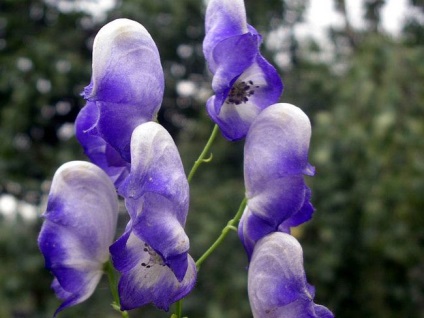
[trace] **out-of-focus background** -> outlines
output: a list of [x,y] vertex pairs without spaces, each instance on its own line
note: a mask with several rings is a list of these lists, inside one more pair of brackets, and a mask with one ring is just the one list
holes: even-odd
[[[313,191],[312,201],[317,209],[311,222],[294,231],[304,249],[306,271],[310,282],[316,287],[316,302],[328,306],[339,318],[370,317],[377,318],[424,317],[424,0],[246,0],[248,19],[264,36],[263,53],[278,69],[286,87],[281,100],[301,107],[311,119],[313,130],[309,160],[317,169],[316,177],[306,179]],[[173,135],[181,152],[187,172],[203,146],[213,125],[205,111],[205,101],[211,94],[211,77],[206,68],[201,45],[204,34],[205,1],[197,0],[67,0],[0,0],[0,318],[50,317],[59,303],[50,287],[52,277],[44,268],[44,261],[36,245],[45,200],[54,171],[65,161],[85,158],[74,137],[73,122],[84,101],[79,95],[90,80],[92,43],[96,32],[108,21],[121,17],[131,18],[143,24],[150,32],[159,47],[166,78],[166,91],[159,120]],[[191,253],[196,260],[235,212],[243,196],[242,165],[243,142],[231,143],[220,137],[213,147],[213,162],[201,167],[193,181],[187,231],[191,239]],[[185,314],[191,318],[251,318],[246,289],[246,257],[235,232],[202,267],[196,288],[184,303]],[[120,317],[108,307],[111,299],[106,282],[102,281],[99,288],[87,302],[62,312],[61,317]],[[133,313],[131,317],[166,317],[170,315],[148,306]]]

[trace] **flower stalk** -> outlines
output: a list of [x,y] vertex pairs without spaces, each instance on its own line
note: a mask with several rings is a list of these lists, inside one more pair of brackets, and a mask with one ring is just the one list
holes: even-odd
[[187,178],[189,184],[191,180],[199,167],[202,163],[206,163],[211,161],[212,159],[212,153],[209,158],[205,159],[206,156],[209,152],[214,141],[215,140],[218,133],[219,129],[218,125],[215,124],[211,134],[203,150],[196,161],[195,162]]
[[203,263],[215,250],[224,240],[228,234],[230,230],[234,230],[235,229],[235,225],[240,219],[242,215],[247,203],[247,199],[245,198],[244,198],[241,203],[238,210],[233,219],[231,219],[223,229],[220,235],[216,240],[210,247],[196,262],[196,266],[198,271],[199,271],[201,266]]
[[108,278],[109,286],[113,299],[112,307],[117,311],[121,313],[122,318],[129,318],[129,315],[127,311],[121,311],[120,308],[120,303],[118,291],[117,286],[117,281],[114,268],[110,260],[104,265],[104,271]]

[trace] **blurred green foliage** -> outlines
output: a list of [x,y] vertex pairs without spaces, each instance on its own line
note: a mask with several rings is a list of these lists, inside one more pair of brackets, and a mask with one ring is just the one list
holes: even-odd
[[[381,32],[378,7],[385,1],[367,1],[366,17],[370,23],[363,31],[354,30],[348,25],[330,31],[334,56],[330,62],[321,59],[324,49],[316,43],[302,44],[293,35],[293,29],[301,20],[308,1],[254,1],[246,0],[249,21],[266,36],[282,28],[292,33],[281,48],[262,51],[271,60],[283,51],[289,56],[289,63],[279,69],[286,87],[281,101],[301,106],[311,119],[313,130],[310,161],[317,169],[316,177],[307,179],[313,191],[313,202],[317,210],[312,221],[294,232],[304,247],[306,270],[310,281],[317,289],[316,301],[330,307],[338,317],[424,317],[424,311],[424,112],[424,45],[423,27],[419,20],[407,21],[402,36],[394,39]],[[91,47],[94,35],[104,23],[82,12],[62,12],[40,0],[3,0],[0,7],[0,191],[41,207],[55,169],[65,161],[85,158],[72,135],[72,123],[84,102],[79,94],[90,79]],[[201,45],[203,37],[204,7],[201,0],[123,0],[107,15],[107,21],[120,17],[130,18],[142,23],[151,33],[159,48],[166,77],[166,90],[159,120],[175,137],[187,172],[205,144],[213,125],[205,112],[204,103],[210,95],[210,77],[205,66]],[[49,286],[52,278],[43,267],[43,259],[37,248],[36,238],[42,221],[28,222],[19,217],[14,221],[0,215],[0,317],[49,317],[59,304]],[[219,137],[213,147],[213,161],[201,167],[191,186],[191,207],[187,227],[191,242],[191,253],[196,260],[216,237],[236,211],[243,196],[242,163],[244,142],[230,143]],[[184,302],[184,314],[190,317],[231,318],[250,317],[246,286],[246,257],[235,233],[231,233],[224,244],[201,268],[196,288]],[[60,317],[119,317],[108,307],[111,300],[106,282],[102,281],[98,290],[88,301],[62,313]],[[167,317],[171,316],[149,306],[133,312],[132,317]],[[186,83],[195,89],[189,94],[180,89]],[[344,1],[337,0],[337,8],[343,13]],[[421,1],[412,2],[422,9]],[[123,216],[121,230],[127,220]]]

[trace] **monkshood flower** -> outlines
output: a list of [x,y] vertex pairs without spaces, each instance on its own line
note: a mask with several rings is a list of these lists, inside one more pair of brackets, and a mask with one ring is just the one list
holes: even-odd
[[206,9],[205,26],[206,32],[203,47],[204,54],[209,68],[213,75],[212,87],[215,93],[207,102],[207,111],[214,122],[218,124],[224,136],[230,140],[237,140],[245,137],[252,122],[262,109],[277,102],[283,90],[282,82],[275,68],[260,55],[259,48],[263,38],[246,20],[246,14],[243,0],[210,0]]
[[187,295],[194,286],[196,278],[196,269],[194,261],[188,254],[189,246],[189,240],[184,230],[188,210],[189,198],[189,189],[188,184],[177,148],[169,133],[160,125],[154,122],[149,122],[140,125],[134,130],[131,141],[131,172],[118,189],[119,194],[123,196],[131,219],[123,236],[112,245],[110,250],[115,268],[122,274],[118,285],[121,302],[121,309],[127,310],[142,306],[151,302],[163,310],[168,310],[171,304]]
[[[92,78],[90,83],[85,89],[83,95],[88,101],[85,112],[77,118],[77,136],[88,156],[97,164],[99,160],[103,163],[114,162],[111,167],[122,167],[122,160],[130,163],[130,141],[133,130],[142,123],[155,119],[163,98],[164,84],[164,77],[157,48],[149,33],[142,25],[134,21],[126,19],[117,19],[105,25],[96,35],[93,46]],[[107,145],[104,154],[107,158],[106,160],[97,158],[102,152],[92,150],[92,147],[98,148],[100,143]],[[116,176],[116,171],[111,172],[106,169],[106,172]],[[81,134],[90,134],[82,139]],[[118,154],[122,159],[115,159]],[[99,142],[99,137],[105,142]]]
[[290,232],[290,227],[296,226],[310,219],[314,210],[310,202],[311,193],[304,181],[304,175],[314,176],[314,169],[308,162],[308,154],[311,131],[310,121],[304,112],[297,107],[289,104],[281,103],[272,105],[261,112],[252,125],[247,135],[244,150],[244,173],[246,192],[248,203],[240,222],[239,229],[239,236],[250,258],[255,243],[264,236],[272,232],[279,231]]
[[302,248],[298,241],[292,236],[288,234],[279,232],[275,232],[259,240],[254,249],[248,272],[248,294],[252,312],[254,318],[331,318],[335,316],[324,306],[315,304],[313,300],[315,292],[314,287],[308,284],[303,264],[303,253]]
[[92,295],[103,273],[103,267],[109,258],[109,247],[113,241],[117,224],[118,206],[116,191],[108,176],[97,166],[89,162],[73,161],[63,165],[55,172],[50,191],[46,210],[43,215],[45,219],[38,240],[39,247],[44,256],[46,266],[55,276],[52,286],[56,294],[63,302],[54,315],[66,308],[82,302]]

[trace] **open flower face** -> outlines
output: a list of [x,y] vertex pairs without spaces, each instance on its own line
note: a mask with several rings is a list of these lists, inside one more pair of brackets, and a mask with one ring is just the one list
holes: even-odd
[[278,101],[283,89],[282,82],[275,68],[264,59],[259,50],[262,39],[256,30],[246,22],[246,14],[243,0],[210,0],[206,12],[206,33],[203,45],[204,54],[210,70],[214,75],[212,85],[215,95],[210,98],[207,103],[207,109],[210,116],[219,126],[224,136],[230,140],[237,140],[245,137],[252,122],[263,109]]
[[109,246],[113,241],[117,224],[118,206],[116,191],[108,176],[97,166],[88,162],[74,161],[62,165],[54,175],[46,209],[44,216],[45,220],[38,238],[39,247],[45,258],[46,266],[55,276],[52,286],[58,297],[64,301],[55,314],[66,308],[82,302],[92,295],[103,273],[103,264],[109,260]]
[[114,267],[123,274],[120,279],[118,288],[119,292],[122,310],[128,310],[143,306],[150,303],[163,310],[168,311],[170,305],[186,296],[193,288],[196,281],[196,266],[191,256],[186,253],[184,256],[186,258],[188,265],[184,274],[178,280],[173,271],[167,264],[165,259],[160,255],[150,246],[135,235],[130,223],[125,234],[112,245],[110,249],[113,259]]
[[[194,263],[188,254],[189,246],[189,240],[184,230],[188,210],[189,196],[188,184],[177,148],[168,132],[160,124],[149,122],[140,125],[134,130],[131,141],[131,172],[119,188],[119,192],[125,199],[125,203],[131,218],[126,232],[111,248],[111,252],[115,266],[122,274],[120,282],[120,295],[123,309],[130,309],[152,302],[160,308],[167,310],[171,304],[187,294],[194,285],[196,274]],[[135,300],[134,294],[138,295]]]
[[300,244],[294,237],[288,234],[279,232],[275,232],[259,240],[255,247],[249,267],[248,276],[248,294],[251,307],[254,318],[297,318],[301,317],[316,318],[332,318],[333,314],[324,306],[318,305],[313,302],[315,291],[313,287],[307,283],[306,275],[304,270],[303,261],[303,252]]
[[310,219],[313,212],[313,207],[309,201],[311,194],[304,181],[304,175],[314,175],[314,169],[308,162],[308,154],[311,129],[309,119],[298,107],[288,104],[274,104],[266,109],[255,119],[247,135],[244,152],[244,172],[246,191],[248,202],[246,210],[242,217],[239,229],[239,235],[250,257],[255,243],[264,236],[272,232],[279,231],[289,232],[291,226],[296,226]]
[[[133,130],[140,124],[154,119],[162,102],[164,87],[164,77],[157,48],[149,33],[140,23],[126,19],[117,19],[104,26],[98,33],[94,41],[93,50],[92,77],[90,85],[85,88],[83,96],[88,100],[87,106],[92,108],[89,112],[91,116],[96,116],[89,127],[82,125],[84,129],[81,133],[99,137],[126,161],[130,163],[130,141]],[[89,138],[78,138],[85,148],[89,148],[91,143]],[[98,109],[93,109],[94,105]]]

